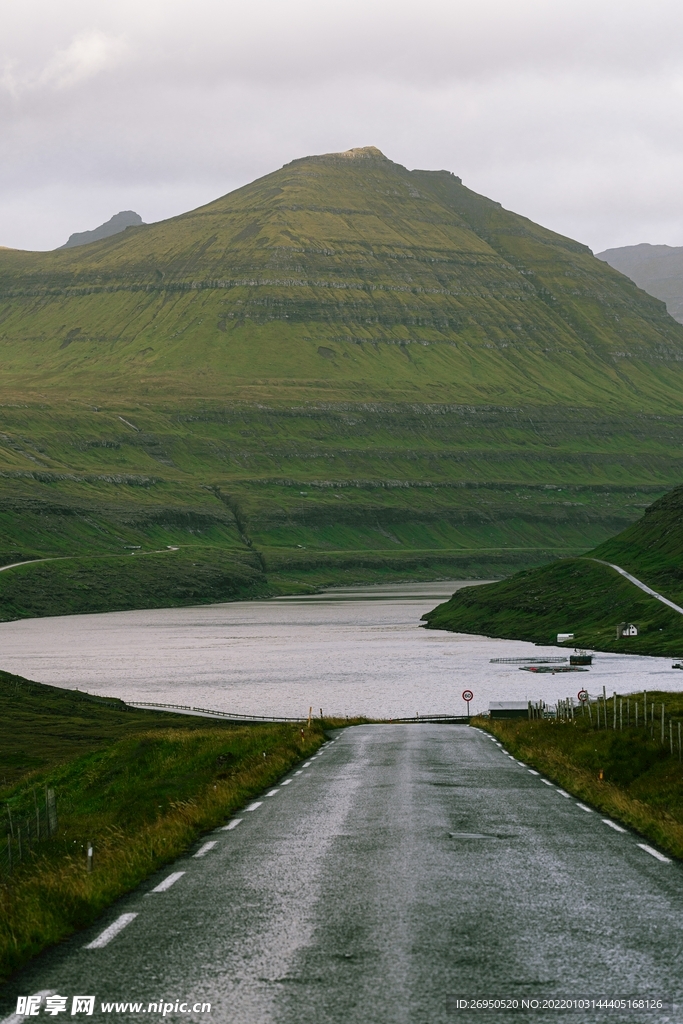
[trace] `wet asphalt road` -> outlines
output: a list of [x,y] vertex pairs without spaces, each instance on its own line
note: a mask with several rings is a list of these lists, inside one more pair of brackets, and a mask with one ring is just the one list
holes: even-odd
[[[148,1003],[172,1003],[166,1021],[236,1024],[435,1024],[442,1022],[533,1021],[683,1021],[683,865],[660,860],[640,847],[641,837],[616,829],[510,757],[484,733],[458,725],[362,726],[344,731],[304,768],[290,774],[253,809],[239,813],[237,826],[206,835],[189,853],[112,907],[95,926],[42,956],[4,988],[0,1005],[0,1022],[14,1011],[17,995],[48,991],[70,997],[66,1013],[35,1020],[160,1020]],[[600,1009],[543,1010],[544,998],[665,998],[670,1008],[656,1013]],[[490,1011],[458,1007],[458,999],[537,999],[540,1008]],[[96,995],[94,1016],[70,1015],[73,995]],[[107,943],[85,949],[124,914],[137,915]],[[101,1002],[140,1002],[147,1012],[101,1012]],[[192,1012],[193,1005],[208,1002],[212,1013]]]

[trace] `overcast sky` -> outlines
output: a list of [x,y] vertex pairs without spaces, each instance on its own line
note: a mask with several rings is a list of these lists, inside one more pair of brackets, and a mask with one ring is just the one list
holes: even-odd
[[39,250],[57,247],[73,232],[93,228],[121,209],[134,209],[148,222],[168,217],[211,200],[299,156],[372,144],[408,168],[451,169],[470,187],[543,224],[587,243],[593,250],[645,241],[683,246],[683,3],[667,0],[343,0],[21,0],[0,1],[0,245]]

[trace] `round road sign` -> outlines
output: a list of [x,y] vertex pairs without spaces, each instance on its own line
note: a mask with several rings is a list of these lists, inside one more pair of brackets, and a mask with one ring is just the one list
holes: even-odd
[[589,695],[587,691],[588,690],[583,689],[578,692],[578,697],[579,701],[585,701],[588,699]]
[[462,699],[467,702],[469,702],[473,699],[473,695],[472,691],[467,689],[463,691],[462,695]]

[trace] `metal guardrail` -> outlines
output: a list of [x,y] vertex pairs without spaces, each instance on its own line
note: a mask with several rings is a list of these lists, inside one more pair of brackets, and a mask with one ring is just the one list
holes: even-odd
[[[128,706],[167,709],[178,711],[185,711],[208,715],[232,721],[245,722],[298,723],[307,721],[307,717],[299,718],[253,715],[243,715],[203,708],[156,702],[127,701]],[[469,723],[470,719],[467,715],[462,716],[445,714],[439,715],[422,715],[404,718],[393,718],[388,720],[393,723],[431,722],[436,723]]]
[[277,723],[297,723],[308,720],[305,718],[294,718],[254,715],[244,715],[210,709],[157,702],[126,701],[129,707],[144,707],[170,709],[176,711],[186,711],[218,717],[234,721],[251,722],[259,721]]

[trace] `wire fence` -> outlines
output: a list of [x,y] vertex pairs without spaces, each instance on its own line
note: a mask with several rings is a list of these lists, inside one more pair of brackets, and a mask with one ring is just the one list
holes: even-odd
[[555,706],[550,706],[542,701],[528,703],[528,715],[530,719],[551,718],[561,721],[575,721],[579,716],[594,730],[610,730],[617,732],[634,729],[653,742],[658,742],[668,754],[683,763],[683,728],[681,720],[666,713],[666,705],[662,702],[656,702],[648,698],[647,691],[643,691],[642,696],[619,697],[616,692],[608,698],[604,686],[602,694],[591,695],[586,691],[576,700],[571,697],[558,700]]
[[56,836],[58,827],[57,803],[54,789],[47,787],[39,794],[35,787],[32,791],[33,800],[27,804],[25,793],[23,802],[13,809],[11,803],[6,804],[4,820],[5,824],[5,837],[0,842],[0,875],[9,877],[19,865],[35,856],[39,848]]

